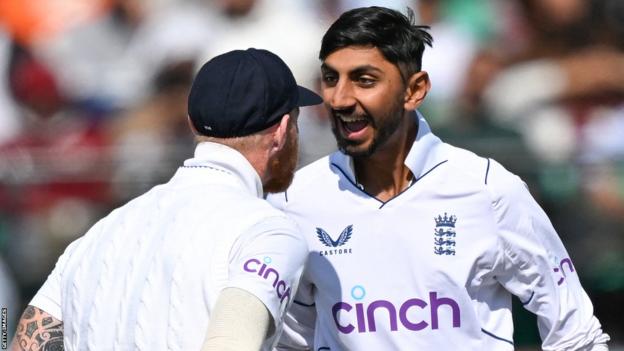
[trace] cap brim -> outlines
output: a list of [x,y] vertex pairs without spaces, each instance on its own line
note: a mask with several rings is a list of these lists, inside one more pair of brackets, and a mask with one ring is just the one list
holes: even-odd
[[302,86],[298,86],[299,97],[296,105],[300,107],[305,106],[309,106],[321,104],[323,100],[319,95],[308,89]]

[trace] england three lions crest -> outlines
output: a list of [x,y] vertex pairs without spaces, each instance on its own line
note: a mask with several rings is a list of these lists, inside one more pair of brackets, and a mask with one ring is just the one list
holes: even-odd
[[434,218],[436,225],[434,232],[434,253],[438,255],[455,255],[455,246],[456,244],[455,239],[456,235],[455,226],[457,220],[456,216],[452,215],[448,216],[446,212],[443,216],[439,215]]

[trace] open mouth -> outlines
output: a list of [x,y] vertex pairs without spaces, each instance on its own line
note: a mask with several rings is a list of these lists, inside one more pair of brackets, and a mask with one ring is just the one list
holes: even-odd
[[370,123],[368,119],[361,117],[350,117],[337,115],[339,116],[336,116],[337,120],[341,126],[347,137],[355,137],[364,132],[364,130],[368,127]]

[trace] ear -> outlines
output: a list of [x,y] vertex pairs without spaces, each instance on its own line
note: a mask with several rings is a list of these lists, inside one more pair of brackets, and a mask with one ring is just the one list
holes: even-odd
[[270,154],[271,156],[284,148],[288,137],[288,130],[289,122],[290,118],[291,118],[289,114],[285,114],[277,124],[274,131],[272,133],[272,144],[270,150]]
[[198,134],[197,130],[193,124],[189,115],[187,115],[187,123],[190,129],[194,135],[199,135],[199,132]]
[[412,111],[419,107],[422,103],[431,87],[431,84],[429,78],[428,73],[424,71],[419,71],[410,77],[407,83],[406,93],[404,101],[404,108],[408,111]]

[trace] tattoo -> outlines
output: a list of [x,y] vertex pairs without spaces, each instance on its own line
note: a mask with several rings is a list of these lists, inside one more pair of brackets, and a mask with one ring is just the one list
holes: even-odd
[[24,312],[19,322],[11,350],[16,351],[64,351],[63,336],[63,323],[42,310],[29,305]]

